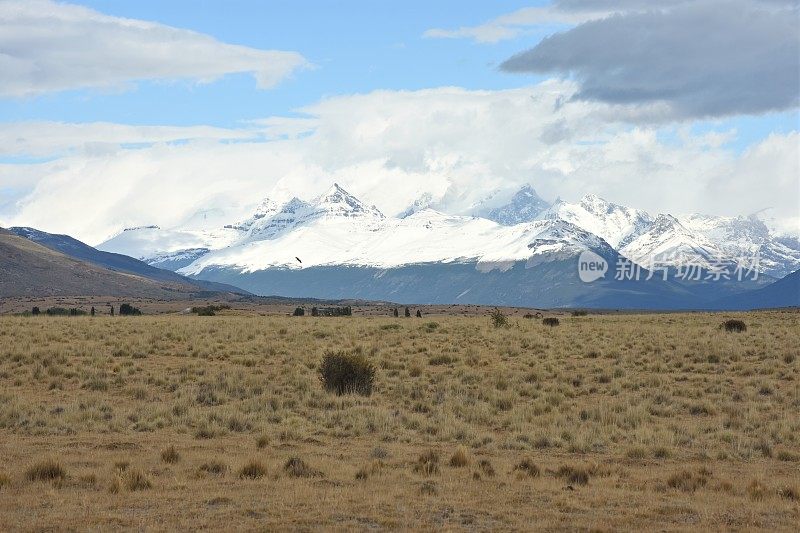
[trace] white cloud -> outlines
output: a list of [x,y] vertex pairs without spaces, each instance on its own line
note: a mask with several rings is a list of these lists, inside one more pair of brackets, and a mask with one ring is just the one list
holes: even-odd
[[493,193],[498,197],[531,182],[544,198],[575,200],[589,191],[614,201],[658,212],[708,212],[714,214],[748,214],[769,206],[778,222],[787,223],[800,212],[797,194],[800,179],[798,133],[775,134],[739,155],[727,146],[732,132],[693,135],[685,128],[658,128],[611,121],[616,109],[610,105],[571,99],[578,87],[567,81],[547,81],[533,87],[499,91],[471,91],[454,87],[412,91],[383,91],[325,99],[300,111],[306,114],[299,119],[275,118],[248,124],[242,134],[252,135],[251,127],[275,128],[263,140],[235,142],[217,141],[213,135],[184,143],[158,143],[136,150],[118,148],[112,153],[71,152],[68,156],[42,164],[0,165],[0,184],[29,188],[12,209],[0,210],[1,220],[71,234],[95,244],[126,226],[155,223],[167,227],[182,223],[200,209],[219,209],[229,221],[239,219],[264,196],[310,198],[336,182],[390,215],[400,212],[421,195],[429,193],[449,212],[466,212]]
[[138,80],[169,79],[189,79],[206,82],[231,73],[252,73],[261,89],[273,86],[297,69],[308,65],[302,55],[288,51],[263,50],[221,42],[208,35],[151,22],[109,16],[84,7],[45,0],[4,0],[0,6],[0,96],[17,97],[70,89],[119,87]]
[[608,14],[608,10],[586,10],[576,11],[562,10],[555,6],[523,8],[508,14],[500,16],[485,23],[475,26],[467,26],[454,29],[444,29],[438,28],[430,29],[424,32],[424,36],[430,38],[469,38],[482,43],[493,43],[518,37],[527,27],[544,26],[563,24],[574,25]]
[[32,121],[17,123],[0,123],[0,156],[17,156],[50,157],[68,152],[78,152],[93,153],[115,151],[122,145],[146,144],[204,139],[221,140],[236,140],[253,139],[259,132],[206,126],[162,126],[130,125],[102,122],[74,124],[70,123],[43,121]]

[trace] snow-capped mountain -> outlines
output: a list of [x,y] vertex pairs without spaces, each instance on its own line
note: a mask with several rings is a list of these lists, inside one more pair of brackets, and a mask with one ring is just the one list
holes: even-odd
[[336,185],[334,190],[298,210],[290,203],[292,217],[286,216],[283,209],[274,216],[274,223],[265,225],[273,229],[268,233],[261,233],[236,245],[212,251],[180,270],[184,274],[201,275],[205,269],[230,268],[243,272],[252,272],[272,268],[298,269],[334,265],[392,268],[410,264],[472,262],[484,269],[507,268],[516,261],[543,261],[574,256],[587,249],[612,251],[611,247],[600,238],[562,220],[545,220],[510,226],[502,226],[490,220],[476,217],[449,215],[430,209],[424,209],[402,219],[384,217],[376,208],[367,206]]
[[704,269],[713,269],[728,259],[723,250],[719,248],[710,240],[703,235],[682,225],[674,216],[661,214],[647,227],[648,228],[620,250],[622,254],[645,268],[650,268],[663,266],[696,265]]
[[538,196],[535,190],[529,185],[525,185],[514,195],[509,203],[505,205],[491,210],[485,217],[502,225],[513,225],[533,221],[545,210],[550,207],[550,204]]
[[579,203],[573,204],[558,200],[551,207],[540,214],[539,219],[557,219],[564,220],[601,237],[614,247],[620,249],[646,231],[654,221],[647,212],[611,203],[593,194],[588,194],[581,199]]
[[[690,264],[709,269],[755,252],[762,256],[761,271],[774,277],[800,268],[800,249],[793,248],[791,239],[780,240],[771,235],[766,226],[755,218],[690,215],[676,217],[664,214],[653,217],[646,212],[612,203],[590,194],[573,204],[559,200],[549,206],[529,187],[524,187],[505,205],[488,211],[484,217],[446,214],[431,208],[432,198],[423,197],[398,217],[388,217],[335,184],[328,191],[310,201],[294,198],[283,204],[267,198],[257,206],[250,217],[214,230],[204,230],[147,226],[124,231],[100,246],[103,250],[123,253],[190,276],[237,284],[255,292],[278,290],[303,280],[297,291],[313,286],[328,295],[323,279],[344,279],[340,268],[361,269],[357,283],[370,288],[364,296],[386,298],[379,279],[393,271],[393,280],[408,292],[421,267],[438,285],[441,294],[451,274],[462,281],[476,299],[482,278],[473,276],[508,273],[506,281],[494,280],[512,298],[511,281],[530,285],[519,293],[551,297],[541,273],[533,280],[520,273],[545,268],[557,273],[575,272],[575,258],[588,249],[614,262],[621,255],[647,268],[656,259],[656,266]],[[285,274],[267,276],[262,273],[279,271]],[[325,271],[319,280],[312,273]]]
[[705,237],[716,245],[723,255],[741,264],[748,264],[775,278],[781,278],[800,268],[800,243],[797,239],[785,238],[773,236],[764,222],[753,216],[724,217],[693,214],[691,215],[679,215],[677,218],[683,226]]

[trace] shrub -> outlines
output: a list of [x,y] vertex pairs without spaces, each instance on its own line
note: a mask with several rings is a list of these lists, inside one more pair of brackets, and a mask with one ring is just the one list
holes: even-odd
[[495,308],[490,315],[492,325],[496,328],[507,327],[508,325],[508,320],[507,316],[502,313],[498,308]]
[[64,480],[67,476],[65,469],[56,461],[48,458],[47,460],[41,461],[32,465],[26,470],[25,475],[26,479],[30,481],[41,481]]
[[543,325],[551,327],[554,327],[559,325],[559,319],[554,317],[545,317],[547,318],[543,318],[542,323]]
[[459,447],[455,452],[450,459],[449,463],[451,467],[459,468],[468,466],[470,462],[468,453],[464,447]]
[[760,501],[764,500],[767,494],[767,487],[762,483],[759,480],[753,479],[747,488],[747,492],[750,498],[755,501]]
[[126,303],[124,303],[119,306],[119,316],[134,316],[143,314],[138,308],[134,307]]
[[239,469],[238,475],[240,479],[257,479],[262,477],[266,475],[267,471],[266,467],[260,462],[256,460],[251,460]]
[[742,320],[732,319],[728,319],[719,327],[724,329],[728,332],[742,332],[746,331],[746,324]]
[[538,466],[529,458],[525,458],[519,463],[513,469],[522,475],[526,475],[529,477],[540,477],[540,470]]
[[573,310],[571,313],[572,316],[575,317],[587,316],[588,314],[589,313],[585,310]]
[[355,479],[360,480],[364,480],[372,476],[378,475],[382,472],[384,464],[381,460],[374,460],[371,464],[362,466],[356,471],[355,475]]
[[305,312],[304,308],[300,307],[298,307],[294,310],[293,315],[293,316],[297,317],[298,316],[304,316]]
[[284,472],[291,477],[317,477],[322,475],[321,472],[312,468],[300,458],[296,457],[291,457],[284,465]]
[[146,490],[152,488],[152,483],[146,475],[141,470],[135,469],[133,470],[128,470],[124,473],[123,480],[125,487],[130,491]]
[[495,471],[491,462],[487,459],[482,459],[478,462],[478,466],[481,472],[488,477],[492,477],[495,475]]
[[700,488],[704,487],[708,481],[709,472],[704,469],[696,473],[686,470],[674,473],[668,478],[667,483],[670,488],[678,489],[687,492],[693,492]]
[[350,352],[340,351],[338,352],[327,352],[324,357],[319,372],[321,381],[325,389],[338,395],[353,393],[367,396],[371,394],[374,382],[375,372],[374,366],[359,352]]
[[265,434],[263,434],[256,438],[256,446],[258,449],[262,449],[266,447],[269,443],[269,436]]
[[226,472],[228,468],[226,464],[219,461],[211,461],[202,464],[199,468],[199,471],[214,475],[222,475]]
[[585,468],[568,465],[562,465],[556,473],[557,476],[566,479],[570,484],[584,485],[588,484],[589,478],[590,477],[589,473]]
[[420,455],[413,469],[416,472],[425,475],[432,475],[439,472],[439,454],[433,450],[430,450]]
[[0,490],[2,490],[6,487],[10,487],[11,485],[11,478],[7,475],[3,473],[0,473]]
[[173,445],[171,445],[161,452],[161,458],[163,462],[172,464],[178,462],[180,458],[179,454]]

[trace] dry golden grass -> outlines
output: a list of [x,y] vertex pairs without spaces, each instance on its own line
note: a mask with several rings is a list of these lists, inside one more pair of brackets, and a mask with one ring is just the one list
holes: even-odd
[[[740,314],[702,314],[561,316],[558,328],[512,315],[507,327],[494,327],[489,317],[427,316],[422,319],[217,316],[29,318],[0,316],[0,529],[252,529],[311,528],[340,529],[395,528],[424,529],[794,529],[800,521],[800,313],[787,311]],[[370,396],[329,394],[319,382],[319,366],[325,352],[358,351],[377,369]],[[746,332],[727,332],[719,325],[732,317],[746,322]]]

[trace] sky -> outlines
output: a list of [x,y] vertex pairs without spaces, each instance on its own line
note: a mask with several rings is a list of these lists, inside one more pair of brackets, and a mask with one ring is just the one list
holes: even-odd
[[524,184],[531,184],[544,199],[575,201],[590,193],[656,214],[698,212],[729,216],[757,214],[779,232],[800,234],[800,0],[611,0],[379,2],[361,1],[96,1],[0,0],[0,226],[23,225],[71,235],[96,245],[126,227],[155,224],[165,227],[224,224],[243,218],[265,197],[310,199],[336,182],[391,217],[424,196],[439,210],[467,215],[505,201]]

